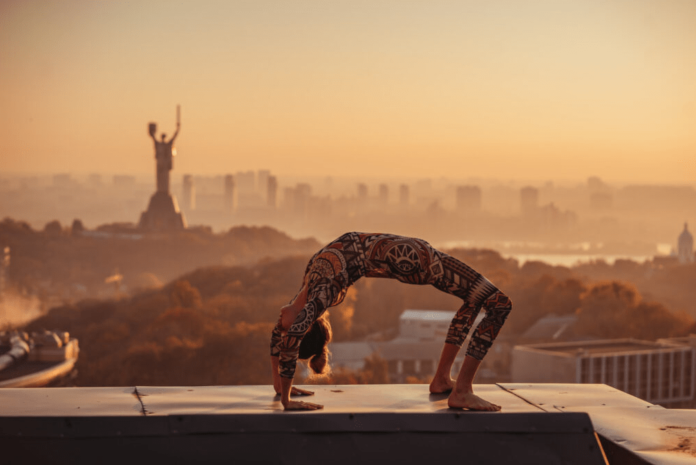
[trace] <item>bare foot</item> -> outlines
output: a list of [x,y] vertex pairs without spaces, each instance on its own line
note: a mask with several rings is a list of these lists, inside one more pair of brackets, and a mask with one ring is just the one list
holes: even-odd
[[489,402],[479,397],[472,392],[458,393],[453,390],[448,399],[448,407],[453,408],[486,411],[501,411],[501,406]]
[[429,387],[430,393],[435,394],[447,393],[451,392],[455,385],[455,381],[448,377],[446,378],[436,378],[431,382]]

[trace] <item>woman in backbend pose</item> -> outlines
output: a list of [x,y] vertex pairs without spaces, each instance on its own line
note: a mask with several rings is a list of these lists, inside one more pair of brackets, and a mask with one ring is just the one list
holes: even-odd
[[[393,278],[408,284],[430,285],[462,299],[463,304],[452,320],[434,378],[430,385],[430,393],[443,393],[451,391],[448,401],[450,407],[477,410],[499,411],[501,407],[479,397],[473,393],[473,380],[480,364],[511,310],[511,300],[484,277],[462,262],[433,248],[424,240],[388,234],[374,234],[351,232],[343,235],[320,250],[309,261],[300,290],[291,303],[283,307],[271,339],[271,358],[274,386],[286,410],[315,410],[324,406],[307,402],[290,400],[291,395],[310,395],[314,392],[291,387],[298,359],[310,359],[309,365],[316,374],[327,370],[328,356],[327,345],[331,338],[331,330],[327,320],[321,317],[327,309],[342,302],[349,287],[361,277]],[[473,335],[457,379],[453,380],[450,374],[454,360],[482,307],[486,313]]]

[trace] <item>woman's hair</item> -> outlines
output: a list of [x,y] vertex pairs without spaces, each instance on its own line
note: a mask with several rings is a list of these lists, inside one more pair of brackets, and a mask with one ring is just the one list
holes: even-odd
[[330,353],[327,346],[332,338],[332,332],[330,324],[326,316],[322,316],[315,321],[305,335],[300,344],[299,351],[299,359],[305,360],[309,360],[309,365],[312,371],[316,374],[324,374],[328,372],[328,359]]

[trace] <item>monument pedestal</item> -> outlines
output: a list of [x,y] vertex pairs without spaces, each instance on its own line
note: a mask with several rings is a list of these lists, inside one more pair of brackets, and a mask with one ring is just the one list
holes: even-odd
[[180,211],[175,197],[168,193],[158,191],[153,194],[150,200],[147,210],[141,214],[139,225],[139,229],[150,230],[174,230],[186,228],[186,221],[183,215]]

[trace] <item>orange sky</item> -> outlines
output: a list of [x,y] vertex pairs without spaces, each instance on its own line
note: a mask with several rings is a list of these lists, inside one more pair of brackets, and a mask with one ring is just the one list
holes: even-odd
[[154,171],[153,146],[147,135],[147,122],[154,121],[170,135],[174,128],[176,103],[182,104],[182,125],[174,174],[231,172],[268,167],[279,175],[483,177],[543,179],[583,179],[592,174],[617,182],[693,183],[696,170],[696,2],[690,0],[466,1],[187,1],[5,0],[0,5],[0,151],[3,172],[148,173]]

